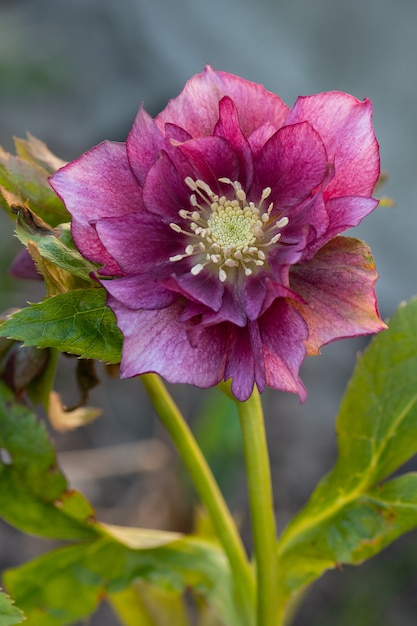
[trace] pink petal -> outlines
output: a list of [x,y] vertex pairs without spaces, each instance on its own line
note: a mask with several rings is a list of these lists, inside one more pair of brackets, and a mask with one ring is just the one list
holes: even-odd
[[230,288],[226,282],[222,297],[221,305],[218,311],[208,310],[202,312],[200,324],[202,326],[209,326],[225,322],[230,322],[235,325],[241,327],[245,326],[247,322],[247,317],[241,305],[240,300]]
[[8,271],[11,276],[21,279],[38,280],[43,281],[43,275],[37,271],[35,264],[32,258],[29,253],[27,248],[23,248],[17,255],[14,259]]
[[248,139],[249,144],[252,152],[253,157],[257,157],[263,148],[266,142],[275,134],[278,129],[269,122],[267,122],[261,126],[251,133]]
[[305,342],[308,335],[307,327],[301,315],[289,304],[283,298],[275,301],[259,320],[259,324],[262,341],[265,366],[266,384],[273,388],[298,394],[302,403],[307,396],[305,388],[298,375],[300,367],[306,355]]
[[166,138],[172,139],[176,142],[182,143],[188,141],[192,139],[192,136],[186,131],[182,128],[174,124],[166,123],[164,129]]
[[264,123],[271,122],[277,129],[283,124],[288,108],[276,95],[267,91],[261,86],[225,72],[217,72],[208,65],[203,72],[192,77],[186,84],[180,95],[176,98],[170,101],[166,108],[157,116],[156,122],[161,130],[166,122],[172,122],[183,128],[194,137],[211,135],[218,119],[219,113],[219,102],[225,96],[229,96],[234,102],[238,112],[240,128],[246,137]]
[[110,298],[108,303],[115,312],[118,324],[124,336],[124,341],[121,365],[121,377],[126,378],[149,372],[156,372],[172,383],[187,383],[206,388],[219,384],[223,377],[227,339],[221,326],[204,329],[199,338],[198,346],[192,348],[186,333],[187,326],[179,321],[182,305],[179,301],[161,310],[143,311],[133,311]]
[[148,211],[155,214],[168,223],[173,222],[179,223],[179,219],[178,213],[180,209],[191,209],[189,197],[191,193],[184,182],[185,176],[181,177],[171,158],[167,153],[163,152],[161,156],[155,164],[150,169],[144,184],[143,193],[143,201]]
[[290,287],[303,298],[305,304],[298,302],[293,304],[301,313],[309,328],[307,347],[309,354],[318,354],[321,346],[340,338],[362,335],[378,332],[386,328],[379,316],[374,287],[377,277],[373,260],[368,246],[359,240],[343,237],[336,237],[326,244],[309,262],[292,267],[290,274]]
[[329,219],[329,223],[326,229],[322,233],[318,233],[316,239],[307,247],[303,257],[304,260],[310,259],[326,243],[342,232],[351,227],[357,226],[362,220],[362,219],[376,208],[378,204],[378,200],[372,198],[356,197],[347,197],[333,198],[327,201],[325,205]]
[[255,192],[258,196],[264,188],[271,187],[273,191],[271,198],[280,207],[294,205],[302,200],[314,190],[323,180],[327,170],[327,158],[325,149],[320,137],[310,124],[306,123],[296,124],[297,125],[283,127],[267,141],[255,162],[255,172],[254,186]]
[[256,320],[272,303],[275,299],[284,297],[291,298],[298,298],[297,294],[295,294],[287,287],[272,280],[268,273],[264,272],[250,277],[245,280],[241,290],[240,297],[243,308],[249,320]]
[[126,274],[136,274],[151,270],[156,266],[163,264],[171,265],[168,258],[179,250],[175,235],[169,225],[161,222],[154,216],[143,210],[123,217],[103,219],[97,223],[97,233],[104,247]]
[[166,141],[163,134],[154,121],[142,107],[141,107],[135,119],[126,141],[126,149],[130,165],[140,185],[143,186],[147,173],[149,169],[157,159],[159,153],[165,145]]
[[379,150],[372,126],[372,106],[369,100],[360,101],[350,95],[339,92],[330,92],[304,97],[300,97],[290,111],[285,123],[292,124],[303,121],[308,121],[320,135],[326,147],[329,160],[335,162],[335,176],[326,189],[326,197],[356,195],[371,195],[379,175]]
[[72,237],[79,251],[88,259],[102,266],[98,273],[104,276],[116,276],[122,274],[122,270],[103,245],[100,240],[96,231],[96,227],[87,223],[79,222],[74,220],[71,224],[71,231]]
[[188,299],[201,303],[213,310],[218,311],[222,304],[222,298],[224,287],[216,275],[203,271],[198,276],[194,276],[189,272],[182,275],[173,275],[162,280],[162,284],[167,288],[183,295]]
[[241,130],[239,126],[239,122],[236,108],[234,102],[228,97],[224,97],[219,104],[219,120],[214,130],[214,135],[224,137],[229,141],[240,161],[240,171],[237,179],[242,184],[243,188],[247,189],[251,186],[253,177],[253,163],[251,150],[248,142]]
[[158,281],[160,277],[158,272],[153,273],[148,272],[143,275],[126,276],[110,280],[104,280],[100,281],[109,294],[122,304],[131,309],[158,309],[166,307],[173,303],[177,295],[161,286]]
[[246,401],[252,393],[254,384],[256,383],[261,393],[264,389],[265,383],[265,374],[261,339],[257,322],[251,322],[244,328],[237,328],[233,326],[229,327],[229,338],[230,344],[224,376],[226,380],[232,377],[232,392],[237,399],[241,401]]
[[104,264],[104,272],[110,275],[119,273],[118,267],[99,240],[93,224],[103,217],[125,217],[142,205],[141,190],[131,171],[128,163],[124,144],[109,142],[103,142],[74,161],[57,171],[50,179],[50,184],[65,204],[72,217],[72,234],[77,247],[85,257],[95,262]]
[[138,206],[142,206],[141,189],[131,171],[127,157],[124,144],[105,141],[57,171],[50,179],[51,186],[63,201],[74,219],[84,222],[92,223],[103,217],[124,216],[136,210]]
[[190,164],[190,171],[187,173],[194,179],[200,178],[209,185],[211,189],[215,192],[219,189],[218,179],[222,177],[228,177],[233,181],[238,179],[240,167],[238,158],[229,141],[223,137],[210,136],[195,139],[180,145],[178,149]]

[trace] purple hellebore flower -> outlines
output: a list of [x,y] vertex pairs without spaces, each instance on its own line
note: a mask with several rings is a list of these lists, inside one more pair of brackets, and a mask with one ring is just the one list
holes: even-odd
[[153,120],[141,107],[125,144],[105,141],[58,171],[50,181],[72,216],[72,234],[79,251],[87,258],[102,265],[99,276],[124,337],[121,377],[130,377],[147,372],[157,372],[171,382],[188,383],[206,388],[232,378],[232,391],[239,400],[247,400],[255,384],[262,393],[265,386],[298,393],[302,401],[307,395],[298,373],[305,356],[318,354],[321,346],[336,339],[377,332],[386,327],[379,317],[374,288],[377,276],[368,246],[357,240],[336,235],[357,224],[378,205],[371,195],[379,175],[379,151],[371,121],[371,103],[337,91],[299,98],[291,109],[261,86],[209,67],[189,80],[181,93]]

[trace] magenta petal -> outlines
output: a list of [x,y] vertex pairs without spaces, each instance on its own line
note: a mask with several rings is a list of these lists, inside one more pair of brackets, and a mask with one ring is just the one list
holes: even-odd
[[303,254],[303,259],[309,259],[323,246],[337,235],[347,229],[356,226],[361,222],[363,218],[376,208],[379,201],[373,198],[355,197],[341,197],[331,199],[326,202],[326,208],[329,218],[329,224],[324,233],[317,233],[317,237],[307,248],[305,254]]
[[254,384],[256,383],[260,392],[263,391],[265,384],[265,374],[261,339],[257,322],[249,322],[248,326],[242,329],[230,326],[229,335],[230,346],[224,376],[226,380],[232,377],[232,392],[237,399],[241,401],[246,401],[252,393]]
[[302,403],[305,399],[307,394],[298,374],[301,365],[306,355],[305,341],[308,336],[307,327],[301,315],[283,299],[275,301],[259,320],[265,366],[266,384],[273,388],[298,394]]
[[165,287],[183,295],[187,298],[203,304],[213,310],[218,311],[221,306],[224,287],[216,275],[207,272],[203,272],[197,276],[194,276],[189,272],[182,275],[173,275],[163,279],[161,282]]
[[198,178],[204,180],[211,188],[214,191],[218,190],[218,179],[222,177],[228,177],[233,181],[238,179],[240,170],[238,158],[229,141],[223,137],[211,136],[192,140],[178,146],[178,149],[188,161],[192,170],[190,174],[194,180]]
[[100,240],[97,234],[96,227],[86,223],[73,221],[71,225],[71,231],[72,237],[80,252],[88,259],[102,266],[98,273],[105,276],[116,276],[122,274],[121,268],[106,249]]
[[174,140],[176,142],[182,143],[188,141],[193,138],[187,131],[180,127],[175,124],[166,123],[164,129],[166,138]]
[[308,354],[318,354],[321,346],[339,338],[350,337],[378,332],[386,328],[379,316],[374,287],[377,277],[373,260],[368,245],[358,240],[345,237],[336,237],[329,242],[308,262],[291,268],[290,285],[303,299],[306,304],[298,303],[293,304],[301,313],[309,328]]
[[200,326],[209,326],[225,322],[230,322],[235,325],[241,327],[245,326],[247,322],[247,317],[240,303],[240,301],[232,291],[227,284],[225,285],[220,308],[216,311],[210,310],[202,311]]
[[141,190],[129,167],[124,144],[109,142],[103,142],[71,163],[58,170],[50,179],[51,186],[61,198],[72,215],[72,235],[79,250],[87,258],[105,266],[104,272],[111,276],[118,273],[118,267],[99,240],[93,224],[104,217],[116,217],[121,218],[136,210],[142,205]]
[[378,199],[351,196],[347,197],[332,198],[326,202],[326,207],[329,217],[330,222],[329,227],[326,233],[326,237],[333,236],[347,229],[358,225],[362,220],[365,217],[376,208],[378,204]]
[[267,141],[276,133],[278,129],[270,123],[267,122],[258,128],[249,136],[248,141],[254,158],[258,156]]
[[269,121],[278,128],[283,124],[288,108],[278,96],[266,90],[261,86],[225,72],[215,71],[208,65],[203,72],[191,78],[186,84],[180,95],[169,102],[166,108],[156,117],[156,122],[161,129],[166,122],[173,122],[186,130],[194,137],[208,135],[212,133],[219,116],[219,102],[225,96],[229,96],[235,103],[238,113],[240,126],[246,138],[258,127]]
[[9,274],[15,278],[23,279],[36,280],[43,280],[42,274],[37,271],[35,264],[32,258],[29,253],[27,248],[23,248],[17,255],[14,259],[8,271]]
[[161,222],[147,212],[143,210],[119,219],[115,218],[103,219],[97,223],[97,233],[104,246],[126,274],[134,274],[152,270],[156,265],[169,264],[169,257],[178,250],[178,243],[172,235],[172,231],[168,225]]
[[236,107],[232,100],[225,96],[220,102],[219,107],[219,120],[214,130],[215,135],[224,137],[229,141],[240,161],[240,172],[238,178],[243,187],[247,189],[251,186],[253,177],[253,163],[251,150],[248,142],[241,130],[239,126],[239,122]]
[[256,320],[272,303],[277,298],[287,297],[298,299],[297,294],[293,293],[289,288],[272,280],[270,276],[266,272],[264,273],[255,275],[246,280],[242,288],[241,295],[242,306],[249,320]]
[[141,106],[126,141],[126,149],[130,165],[141,186],[143,186],[148,170],[156,160],[160,151],[164,147],[166,140],[154,121]]
[[63,201],[75,220],[92,223],[103,217],[124,216],[136,210],[142,203],[142,196],[141,189],[131,171],[127,158],[125,145],[107,141],[100,144],[74,161],[68,164],[56,172],[49,180],[52,187]]
[[230,322],[234,325],[241,327],[247,325],[247,318],[240,305],[238,300],[226,284],[225,285],[220,307],[217,311],[199,302],[189,301],[185,304],[181,319],[187,321],[193,318],[198,318],[198,326],[193,327],[193,329],[188,331],[189,336],[194,336],[198,334],[200,328],[211,326],[225,322]]
[[259,195],[265,187],[271,187],[273,191],[271,197],[276,203],[282,206],[290,206],[299,202],[312,192],[324,179],[327,169],[327,156],[321,138],[308,122],[290,126],[284,127],[275,133],[267,142],[255,162],[255,170],[254,187]]
[[339,92],[330,92],[304,97],[299,97],[286,120],[286,124],[292,124],[303,121],[309,121],[323,139],[330,161],[335,163],[335,176],[326,189],[327,197],[355,195],[370,195],[373,191],[374,187],[379,175],[379,150],[372,126],[372,106],[369,100],[360,101],[350,95]]
[[178,223],[179,218],[178,213],[180,209],[190,209],[190,204],[189,197],[190,191],[184,182],[184,178],[181,178],[170,156],[164,152],[161,156],[149,171],[144,185],[143,194],[143,199],[147,210],[157,215],[166,222],[174,222]]
[[143,275],[126,276],[110,280],[104,280],[100,281],[110,295],[112,296],[122,304],[131,309],[158,309],[166,307],[173,303],[177,296],[158,283],[159,273],[153,274],[149,272]]
[[118,324],[124,336],[124,341],[121,365],[121,377],[126,378],[149,372],[156,372],[172,383],[190,383],[206,389],[217,384],[223,379],[227,339],[221,326],[206,329],[200,334],[198,346],[192,348],[186,333],[187,326],[179,320],[182,305],[178,302],[161,310],[143,311],[132,311],[116,301],[109,299],[109,304],[116,314]]

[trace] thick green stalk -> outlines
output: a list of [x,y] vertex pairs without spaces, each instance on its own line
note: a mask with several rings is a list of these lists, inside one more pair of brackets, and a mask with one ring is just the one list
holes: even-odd
[[208,465],[193,435],[184,418],[157,374],[143,374],[141,379],[152,403],[159,417],[169,433],[174,444],[188,470],[189,475],[200,498],[207,510],[218,538],[223,547],[229,561],[235,585],[238,601],[245,617],[245,624],[253,624],[253,611],[255,590],[253,573],[240,537],[230,512]]
[[245,402],[236,402],[240,418],[243,441],[248,486],[252,531],[256,563],[257,585],[257,626],[276,626],[278,622],[277,592],[278,586],[276,535],[269,457],[266,438],[261,400],[256,387],[250,398]]

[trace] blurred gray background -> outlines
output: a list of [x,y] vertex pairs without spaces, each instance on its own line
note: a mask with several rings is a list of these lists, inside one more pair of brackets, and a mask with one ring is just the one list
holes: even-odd
[[[206,63],[262,84],[291,105],[297,96],[327,90],[340,90],[373,100],[375,130],[381,146],[382,169],[390,175],[382,193],[396,200],[395,208],[378,208],[354,233],[371,244],[380,276],[377,288],[382,316],[391,315],[400,301],[416,295],[417,107],[417,2],[413,0],[199,0],[1,0],[0,5],[0,145],[12,151],[12,135],[23,136],[28,131],[45,141],[56,154],[67,161],[104,139],[124,140],[141,101],[152,115],[158,113],[191,75],[200,71]],[[308,360],[302,370],[310,397],[301,408],[296,398],[277,393],[266,393],[267,419],[276,492],[277,517],[281,526],[303,503],[319,478],[330,468],[335,456],[334,417],[358,350],[365,346],[365,340],[348,340],[324,348],[322,357]],[[359,571],[346,570],[328,575],[314,588],[296,623],[300,626],[348,625],[408,626],[417,622],[417,539],[412,534]],[[110,382],[94,395],[94,402],[106,407],[102,420],[76,433],[55,436],[71,477],[71,458],[64,455],[75,451],[158,436],[164,442],[164,435],[155,424],[137,381]],[[164,490],[163,467],[156,482],[131,469],[125,480],[108,483],[97,468],[97,479],[73,476],[99,509],[113,521],[176,526],[161,516],[159,500],[139,515],[137,500]],[[0,278],[0,308],[22,305],[37,289]],[[0,261],[5,269],[20,245],[12,238],[12,224],[0,214]],[[190,420],[203,395],[180,388],[174,391]],[[245,482],[238,476],[228,495],[234,509],[245,511]],[[1,542],[0,567],[23,560]],[[113,624],[112,618],[104,612],[91,623]],[[24,557],[43,550],[30,544]],[[1,525],[0,536],[13,532]],[[138,405],[147,407],[138,418]],[[126,515],[120,514],[122,501],[126,506]]]

